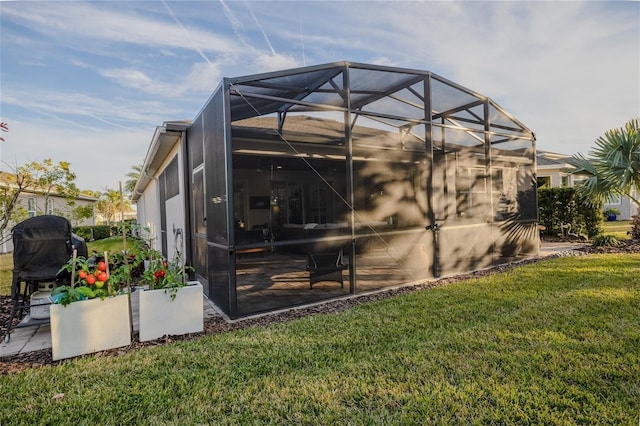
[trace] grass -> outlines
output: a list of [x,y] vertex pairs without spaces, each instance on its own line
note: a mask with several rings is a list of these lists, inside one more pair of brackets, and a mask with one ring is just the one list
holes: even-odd
[[622,240],[630,239],[632,237],[627,232],[631,230],[631,220],[619,220],[617,221],[605,221],[603,224],[604,234],[610,235],[614,235],[617,239]]
[[[261,328],[254,328],[143,349],[118,357],[87,357],[0,377],[0,423],[5,424],[331,424],[587,424],[638,425],[640,408],[640,255],[592,255],[545,260],[503,273],[368,303],[338,314],[323,314]],[[54,400],[53,395],[64,393],[63,399]]]
[[[0,295],[11,295],[11,289],[13,262],[13,253],[7,253],[5,254],[0,254]],[[123,241],[121,236],[87,242],[88,250],[90,254],[94,252],[103,253],[104,251],[115,252],[123,250]],[[128,238],[127,247],[131,247],[132,240]]]

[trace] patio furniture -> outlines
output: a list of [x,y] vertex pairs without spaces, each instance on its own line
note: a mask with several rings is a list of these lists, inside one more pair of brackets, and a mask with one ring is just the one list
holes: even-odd
[[[24,311],[31,309],[31,297],[38,289],[38,285],[42,283],[58,283],[68,281],[68,274],[60,271],[63,265],[67,263],[72,255],[73,247],[71,225],[68,220],[62,217],[53,215],[45,215],[31,218],[19,223],[12,229],[14,250],[13,255],[14,266],[12,271],[11,298],[12,302],[11,313],[6,326],[5,341],[9,341],[14,317],[22,319]],[[16,327],[33,326],[48,323],[48,319],[35,320],[30,318]],[[75,243],[79,248],[82,255],[86,256],[86,245],[80,237],[74,236]]]
[[[235,232],[236,244],[239,248],[235,250],[239,260],[243,255],[259,253],[263,257],[264,253],[269,251],[269,247],[263,245],[268,241],[262,228],[261,227],[250,230],[241,230]],[[255,244],[264,244],[258,247],[253,246]]]
[[313,253],[309,253],[308,260],[306,267],[310,274],[309,279],[311,289],[313,288],[313,284],[324,281],[334,281],[340,283],[342,288],[344,288],[344,284],[342,271],[348,268],[348,265],[343,265],[343,250],[342,249],[333,252]]

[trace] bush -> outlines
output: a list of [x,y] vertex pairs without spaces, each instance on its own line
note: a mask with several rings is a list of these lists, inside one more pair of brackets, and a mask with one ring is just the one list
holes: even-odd
[[[127,235],[133,235],[132,230],[137,228],[137,223],[135,219],[130,219],[124,221],[125,230]],[[123,223],[119,222],[112,225],[110,229],[111,231],[111,235],[122,235],[122,229]]]
[[574,188],[548,188],[544,189],[538,189],[538,214],[539,224],[546,227],[542,234],[552,236],[563,235],[562,224],[571,224],[572,228],[572,233],[579,234],[586,234],[590,239],[602,232],[602,226],[603,218],[600,206],[591,206],[582,199]]
[[640,208],[639,206],[636,214],[632,216],[631,221],[631,225],[632,227],[630,232],[631,234],[632,239],[636,240],[640,240]]
[[607,246],[607,247],[620,245],[619,244],[619,240],[613,235],[609,234],[603,234],[605,235],[600,235],[596,236],[593,240],[593,246]]
[[77,235],[81,237],[86,241],[100,240],[101,239],[108,238],[110,235],[110,230],[109,226],[105,226],[101,225],[100,226],[96,225],[97,226],[80,226],[73,229],[73,232]]

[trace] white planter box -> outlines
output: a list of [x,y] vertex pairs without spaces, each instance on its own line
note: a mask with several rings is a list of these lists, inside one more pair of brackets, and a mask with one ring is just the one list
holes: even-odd
[[203,331],[203,288],[199,282],[193,281],[184,287],[178,288],[175,299],[171,299],[171,290],[160,289],[141,291],[139,295],[139,338],[140,342],[152,340],[168,335],[179,335]]
[[52,349],[52,360],[57,360],[100,351],[129,345],[131,341],[131,329],[128,294],[107,298],[103,300],[98,298],[71,303],[65,307],[56,303],[50,306],[50,314]]

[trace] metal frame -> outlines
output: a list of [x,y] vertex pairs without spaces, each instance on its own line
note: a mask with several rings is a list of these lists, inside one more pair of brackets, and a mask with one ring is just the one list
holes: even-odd
[[[373,65],[345,61],[333,63],[224,79],[209,100],[210,104],[219,92],[223,94],[222,116],[217,118],[224,129],[224,140],[214,142],[224,144],[224,164],[226,180],[226,214],[228,241],[208,241],[208,246],[228,249],[230,270],[228,312],[231,317],[237,317],[235,244],[233,225],[233,203],[227,202],[233,191],[233,146],[232,127],[237,121],[263,116],[276,117],[279,139],[293,147],[282,134],[288,121],[293,114],[328,112],[342,114],[347,185],[346,199],[351,206],[350,232],[352,253],[356,251],[354,167],[354,135],[357,121],[361,116],[390,129],[395,128],[402,138],[411,138],[424,144],[424,155],[430,172],[427,177],[429,211],[425,212],[425,227],[434,233],[435,249],[432,273],[437,276],[440,272],[438,233],[443,221],[433,208],[435,195],[433,188],[434,152],[438,149],[442,156],[448,153],[444,133],[451,131],[463,134],[485,149],[477,151],[484,156],[488,187],[492,188],[492,157],[497,145],[508,142],[520,141],[535,148],[535,134],[489,98],[429,71]],[[410,109],[415,108],[416,114],[406,115],[378,107],[388,100]],[[350,293],[356,293],[356,256],[349,256],[350,268]],[[355,77],[373,77],[372,87],[366,86]],[[451,92],[451,98],[439,98],[438,92]],[[413,131],[416,126],[424,126],[424,136]],[[531,165],[535,166],[535,155],[528,151],[522,155],[532,155]],[[205,163],[205,174],[211,171]],[[447,105],[438,111],[438,105]],[[446,177],[443,189],[447,189]],[[493,192],[489,194],[493,204]]]

